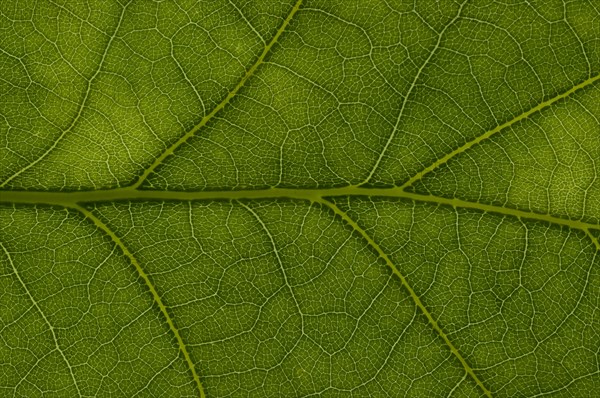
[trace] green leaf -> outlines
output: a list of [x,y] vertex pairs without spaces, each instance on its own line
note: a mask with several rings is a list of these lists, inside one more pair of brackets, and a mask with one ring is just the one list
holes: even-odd
[[600,386],[600,9],[594,0],[531,2],[495,1],[265,0],[107,1],[24,0],[0,2],[0,396],[164,396],[239,397],[338,396],[487,397],[593,396]]

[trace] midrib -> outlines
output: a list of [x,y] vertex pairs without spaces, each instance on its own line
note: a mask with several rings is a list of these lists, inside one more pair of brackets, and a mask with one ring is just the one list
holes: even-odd
[[103,190],[62,192],[38,191],[0,191],[0,203],[37,204],[59,205],[69,207],[79,203],[151,200],[182,201],[266,199],[289,199],[304,200],[312,202],[320,202],[323,198],[341,196],[391,198],[396,198],[468,209],[478,210],[482,212],[505,215],[523,219],[537,220],[581,230],[595,229],[600,231],[600,224],[564,218],[549,214],[545,214],[495,205],[469,201],[456,198],[451,198],[408,192],[399,187],[389,188],[368,188],[356,186],[348,186],[337,188],[309,189],[279,188],[272,188],[252,190],[185,191],[142,190],[130,188],[119,188]]

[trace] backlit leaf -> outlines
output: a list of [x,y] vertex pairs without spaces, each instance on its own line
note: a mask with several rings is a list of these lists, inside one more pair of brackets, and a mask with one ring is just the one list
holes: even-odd
[[119,1],[24,0],[0,4],[0,396],[15,397],[245,397],[401,397],[593,397],[600,388],[600,6],[593,0],[530,2],[478,0],[402,1],[249,0]]

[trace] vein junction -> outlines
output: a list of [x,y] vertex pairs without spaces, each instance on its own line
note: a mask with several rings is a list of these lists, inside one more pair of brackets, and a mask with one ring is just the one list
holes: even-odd
[[[57,205],[67,207],[72,207],[77,204],[113,201],[163,200],[172,201],[229,200],[274,199],[287,199],[304,200],[312,202],[319,202],[328,197],[353,196],[386,199],[401,199],[438,205],[477,210],[487,213],[506,215],[522,219],[536,220],[584,231],[595,230],[600,230],[600,224],[578,220],[563,218],[553,215],[489,204],[468,201],[457,198],[447,198],[439,196],[408,192],[401,187],[385,188],[367,188],[355,186],[336,188],[310,189],[274,188],[251,190],[193,191],[175,191],[141,190],[129,187],[103,190],[63,192],[25,191],[4,191],[0,193],[0,203],[37,204]],[[600,243],[594,238],[594,242],[600,250]]]

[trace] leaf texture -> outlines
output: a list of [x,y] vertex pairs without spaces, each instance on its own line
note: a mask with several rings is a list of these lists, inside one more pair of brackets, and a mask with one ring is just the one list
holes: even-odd
[[9,397],[152,397],[335,396],[476,397],[592,397],[600,386],[600,9],[594,0],[531,2],[472,0],[415,1],[223,0],[71,2],[52,0],[2,2],[0,18],[0,395]]

